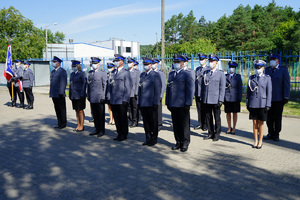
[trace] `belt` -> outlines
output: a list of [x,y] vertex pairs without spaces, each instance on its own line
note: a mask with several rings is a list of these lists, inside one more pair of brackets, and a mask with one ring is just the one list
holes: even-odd
[[23,81],[29,80],[31,79],[23,79]]

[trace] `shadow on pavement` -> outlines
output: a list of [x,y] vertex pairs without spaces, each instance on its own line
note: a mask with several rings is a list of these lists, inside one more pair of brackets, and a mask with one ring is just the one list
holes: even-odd
[[[116,133],[107,129],[106,135],[101,138],[87,136],[89,132],[74,133],[71,128],[54,131],[51,127],[56,124],[56,120],[42,117],[31,125],[26,119],[17,121],[11,124],[4,124],[0,126],[1,133],[0,145],[1,162],[0,175],[0,199],[294,199],[300,196],[299,187],[290,184],[300,184],[299,178],[283,173],[279,175],[271,171],[252,166],[247,157],[239,156],[207,150],[212,156],[200,156],[196,158],[189,157],[189,151],[185,154],[179,152],[170,151],[170,142],[160,139],[160,146],[151,147],[145,147],[140,144],[144,139],[144,133],[129,134],[129,140],[122,142],[116,142],[112,140]],[[236,139],[221,138],[226,141],[241,142]],[[190,167],[185,165],[186,160],[192,163]],[[242,133],[237,137],[243,137],[247,133]]]

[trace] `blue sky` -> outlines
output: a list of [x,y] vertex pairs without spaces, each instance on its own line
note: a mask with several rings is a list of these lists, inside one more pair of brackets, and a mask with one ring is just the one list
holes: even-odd
[[[85,0],[51,0],[47,1],[31,0],[1,0],[0,5],[0,9],[13,6],[17,9],[27,18],[31,19],[35,26],[39,28],[57,22],[57,26],[47,26],[53,31],[63,31],[66,35],[66,43],[70,38],[77,42],[89,42],[107,40],[112,37],[121,38],[130,41],[136,41],[142,44],[155,44],[156,40],[156,32],[158,36],[158,40],[160,40],[161,30],[161,0]],[[165,21],[181,12],[186,16],[192,9],[197,20],[203,15],[207,21],[215,21],[225,14],[228,16],[232,14],[234,9],[241,4],[245,6],[249,4],[252,8],[255,4],[266,6],[271,0],[216,0],[212,1],[202,0],[165,0]],[[300,0],[277,0],[276,3],[279,6],[291,6],[295,11],[299,11],[300,5]]]

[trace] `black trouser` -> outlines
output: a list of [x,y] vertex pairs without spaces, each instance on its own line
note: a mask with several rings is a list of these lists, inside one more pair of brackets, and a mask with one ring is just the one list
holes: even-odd
[[158,107],[156,106],[152,107],[142,107],[140,108],[143,118],[143,124],[146,136],[146,142],[148,143],[150,142],[157,143],[158,131]]
[[187,148],[190,142],[190,111],[189,113],[190,107],[188,106],[184,107],[170,107],[171,114],[173,126],[174,135],[176,142],[176,144],[180,146],[182,148]]
[[94,125],[97,132],[98,133],[103,132],[101,133],[105,133],[105,104],[103,103],[91,103],[91,109],[92,115],[94,119]]
[[65,97],[61,97],[57,98],[52,98],[54,105],[55,110],[58,122],[58,126],[63,127],[65,127],[67,123],[66,110],[66,104]]
[[[219,138],[221,133],[221,119],[220,114],[221,116],[221,111],[220,106],[217,105],[219,104],[203,104],[205,112],[206,119],[208,131],[208,136],[210,136],[214,138]],[[214,116],[215,121],[215,125],[214,127],[213,120],[213,114]]]
[[200,97],[196,97],[196,105],[198,117],[198,124],[203,127],[206,127],[206,120],[204,108],[203,103],[200,101]]
[[268,112],[267,120],[268,132],[269,134],[270,132],[271,136],[278,136],[281,130],[282,126],[282,117],[283,107],[284,105],[282,101],[272,101],[271,103],[271,107],[269,111]]
[[14,95],[14,99],[12,99],[12,90],[11,87],[12,89],[11,84],[12,83],[8,83],[7,85],[7,89],[8,88],[11,99],[11,101],[16,101],[16,97]]
[[162,99],[160,99],[160,102],[158,108],[158,127],[160,127],[161,129],[162,125]]
[[23,88],[26,96],[27,102],[29,104],[33,104],[34,100],[33,92],[32,91],[32,87],[27,87],[29,88]]
[[127,116],[128,104],[120,104],[116,105],[111,104],[111,107],[113,115],[115,122],[116,127],[118,135],[118,138],[122,139],[126,139],[128,134],[128,118]]
[[128,108],[129,114],[129,121],[135,124],[139,123],[138,122],[137,117],[138,117],[137,112],[138,114],[137,101],[137,97],[130,97],[130,100]]
[[23,106],[24,102],[24,92],[21,92],[19,87],[14,86],[14,98],[16,102],[17,98],[17,96],[16,98],[17,93],[20,101],[20,105],[21,103]]

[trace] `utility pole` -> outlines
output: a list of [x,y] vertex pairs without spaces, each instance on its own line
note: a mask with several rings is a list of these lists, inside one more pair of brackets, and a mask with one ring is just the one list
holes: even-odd
[[158,37],[156,32],[156,55],[158,55]]
[[165,4],[165,0],[162,0],[161,3],[161,55],[162,61],[161,59],[162,65],[162,69],[164,68],[164,64],[165,50],[165,32],[164,28],[165,30],[164,14]]

